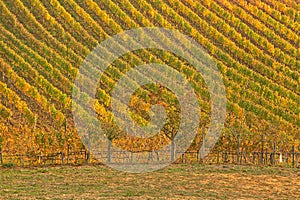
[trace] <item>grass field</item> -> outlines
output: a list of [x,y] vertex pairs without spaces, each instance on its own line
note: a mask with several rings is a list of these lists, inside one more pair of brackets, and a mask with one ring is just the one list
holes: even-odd
[[242,166],[214,166],[192,165],[172,165],[162,170],[151,173],[139,174],[129,174],[122,172],[115,171],[102,165],[88,165],[84,166],[65,166],[34,168],[9,168],[0,170],[0,199],[238,199],[300,199],[300,169],[258,167]]

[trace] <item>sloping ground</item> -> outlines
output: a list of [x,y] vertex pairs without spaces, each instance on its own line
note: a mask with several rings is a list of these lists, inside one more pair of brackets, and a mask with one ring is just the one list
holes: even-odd
[[[267,149],[277,144],[277,148],[288,150],[299,144],[300,110],[300,6],[293,0],[278,1],[273,0],[255,1],[232,0],[228,1],[157,0],[146,1],[142,0],[103,1],[81,0],[5,0],[0,2],[0,55],[1,76],[0,89],[2,98],[0,103],[2,151],[13,153],[64,151],[68,148],[75,149],[81,148],[81,143],[76,135],[71,113],[71,95],[76,74],[83,60],[96,45],[110,36],[132,28],[141,27],[164,27],[178,30],[194,39],[207,50],[214,59],[223,75],[228,101],[228,115],[224,134],[218,147],[222,149],[236,148],[237,140],[242,150],[249,151],[260,148],[261,134],[265,134],[264,143]],[[141,50],[124,56],[116,61],[101,80],[98,88],[100,108],[97,110],[105,125],[109,126],[111,118],[109,99],[112,87],[127,70],[142,63],[155,62],[168,64],[183,73],[192,84],[199,98],[203,120],[201,126],[207,125],[210,111],[209,98],[205,85],[192,66],[184,60],[166,52],[151,50]],[[137,101],[146,101],[146,108],[150,103],[147,97],[136,95]],[[147,121],[147,115],[141,113],[142,108],[136,110],[136,115]],[[149,96],[154,88],[143,88]],[[170,95],[166,89],[161,89],[160,93]],[[200,135],[195,142],[194,149],[200,142]],[[168,97],[160,100],[168,105]],[[114,141],[127,145],[126,141]]]

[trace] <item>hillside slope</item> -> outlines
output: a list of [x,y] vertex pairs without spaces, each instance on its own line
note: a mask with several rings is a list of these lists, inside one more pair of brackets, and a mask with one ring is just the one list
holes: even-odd
[[[77,72],[86,56],[102,41],[125,30],[140,27],[162,27],[179,30],[201,44],[213,58],[222,74],[227,94],[227,119],[223,135],[216,148],[236,149],[238,139],[244,151],[253,151],[260,147],[261,134],[264,135],[266,148],[272,148],[275,142],[280,149],[291,149],[293,145],[299,146],[300,120],[300,5],[292,0],[247,0],[206,0],[202,1],[184,0],[112,0],[96,1],[92,0],[2,0],[0,4],[0,64],[1,68],[0,89],[1,93],[0,112],[0,130],[2,141],[2,151],[10,153],[46,152],[65,151],[68,146],[75,150],[82,147],[74,126],[71,109],[71,97]],[[194,68],[184,60],[170,53],[156,50],[142,50],[125,55],[116,61],[99,82],[99,117],[105,126],[111,126],[110,99],[111,88],[125,72],[133,66],[150,62],[165,63],[175,68],[185,75],[193,86],[198,96],[201,107],[201,127],[207,126],[210,113],[210,98],[205,84]],[[150,119],[142,112],[143,108],[148,108],[150,104],[160,102],[168,108],[170,101],[159,94],[172,95],[164,88],[149,87],[143,88],[147,95],[136,94],[136,102],[145,101],[143,105],[138,104],[131,106],[136,108],[135,115],[142,123]],[[114,140],[122,146],[129,143],[124,135]],[[192,148],[196,148],[200,142],[201,128]],[[169,140],[163,135],[154,140]],[[137,149],[142,144],[137,141],[134,145]],[[152,103],[149,98],[150,93],[155,97]],[[177,125],[174,118],[168,123]],[[177,105],[172,105],[177,109]]]

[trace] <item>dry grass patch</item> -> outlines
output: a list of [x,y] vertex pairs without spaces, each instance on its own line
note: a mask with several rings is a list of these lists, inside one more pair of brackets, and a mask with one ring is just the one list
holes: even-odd
[[0,174],[1,183],[0,188],[1,199],[158,199],[237,199],[235,198],[244,199],[300,199],[300,169],[254,167],[244,166],[226,166],[180,165],[173,165],[161,170],[155,172],[142,174],[130,174],[116,171],[101,165],[87,165],[85,166],[64,166],[37,168],[23,168],[1,169]]

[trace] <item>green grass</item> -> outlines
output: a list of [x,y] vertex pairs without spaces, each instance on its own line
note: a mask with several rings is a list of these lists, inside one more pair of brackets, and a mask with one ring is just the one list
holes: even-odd
[[300,194],[299,169],[240,166],[214,166],[192,165],[173,165],[161,170],[155,172],[140,174],[132,174],[116,171],[101,165],[87,165],[83,166],[64,166],[37,168],[2,168],[0,171],[0,199],[148,199],[210,199],[263,198],[300,199]]

